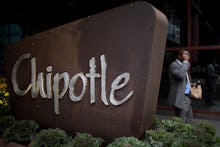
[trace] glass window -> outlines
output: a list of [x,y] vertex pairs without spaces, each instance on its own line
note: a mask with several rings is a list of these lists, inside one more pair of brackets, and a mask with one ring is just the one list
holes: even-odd
[[5,73],[3,73],[3,69],[2,67],[4,66],[3,59],[3,51],[7,44],[8,45],[9,43],[13,43],[18,41],[22,39],[23,37],[23,31],[21,26],[17,24],[7,24],[3,25],[0,25],[0,32],[1,36],[0,43],[0,68],[1,66],[0,71],[0,75]]
[[[209,94],[209,85],[208,85],[206,80],[207,76],[206,75],[207,69],[207,65],[209,65],[213,59],[213,61],[215,61],[214,67],[215,71],[215,74],[219,77],[220,77],[220,50],[212,50],[206,49],[208,50],[199,50],[191,51],[191,66],[190,71],[191,77],[191,81],[194,82],[199,80],[201,82],[203,91],[203,100],[200,100],[192,99],[192,105],[193,109],[201,109],[213,111],[219,111],[220,113],[220,78],[216,78],[215,79],[215,86],[216,90],[215,90],[213,98],[213,102],[216,104],[211,106],[206,104],[206,100]],[[168,94],[170,89],[169,82],[169,67],[170,63],[176,59],[177,55],[177,51],[166,51],[164,59],[164,62],[162,75],[159,94],[158,103],[159,106],[168,106],[167,104]],[[195,58],[197,59],[192,59]]]

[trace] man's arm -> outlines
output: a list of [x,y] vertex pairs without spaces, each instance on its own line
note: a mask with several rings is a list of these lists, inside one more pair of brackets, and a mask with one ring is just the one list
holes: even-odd
[[188,61],[183,61],[182,64],[182,66],[179,66],[175,64],[171,64],[170,67],[170,71],[172,75],[179,79],[184,79],[186,76],[187,71],[189,70],[190,64]]

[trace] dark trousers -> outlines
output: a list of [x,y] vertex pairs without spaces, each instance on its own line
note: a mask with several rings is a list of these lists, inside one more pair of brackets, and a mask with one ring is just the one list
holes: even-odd
[[174,106],[175,116],[181,117],[184,121],[184,122],[189,123],[192,121],[193,115],[192,110],[191,101],[189,97],[189,96],[186,95],[184,99],[184,105],[182,109],[178,108]]

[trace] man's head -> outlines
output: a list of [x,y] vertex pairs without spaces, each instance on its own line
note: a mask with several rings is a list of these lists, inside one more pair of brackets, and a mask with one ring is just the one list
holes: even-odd
[[186,49],[183,49],[179,50],[178,55],[178,59],[181,61],[185,61],[183,60],[189,61],[190,57],[190,54],[188,50]]

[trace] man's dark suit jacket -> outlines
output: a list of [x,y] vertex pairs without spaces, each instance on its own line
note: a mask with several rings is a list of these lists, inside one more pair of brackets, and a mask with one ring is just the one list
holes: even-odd
[[186,61],[180,62],[183,64],[181,64],[176,60],[172,62],[169,67],[170,86],[170,89],[168,99],[168,104],[176,107],[182,109],[184,108],[184,104],[185,90],[187,82],[186,76],[188,69],[189,71],[190,63]]

